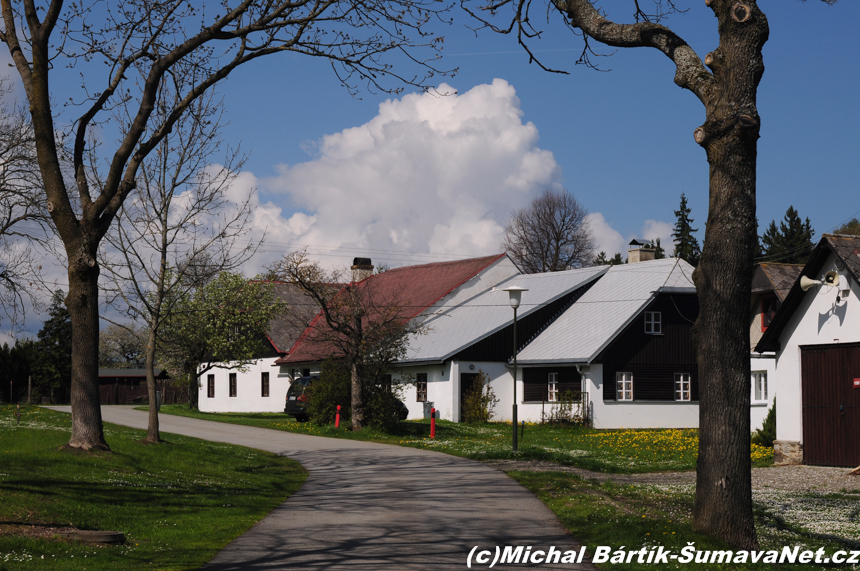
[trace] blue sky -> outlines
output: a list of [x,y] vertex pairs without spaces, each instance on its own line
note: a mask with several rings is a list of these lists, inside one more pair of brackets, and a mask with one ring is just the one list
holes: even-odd
[[[704,121],[704,109],[693,95],[673,84],[673,63],[654,49],[611,50],[597,46],[603,73],[575,65],[582,42],[553,19],[544,38],[531,44],[547,65],[568,71],[570,75],[550,74],[533,65],[513,37],[471,31],[468,16],[455,6],[451,24],[440,29],[445,36],[443,68],[460,68],[454,77],[438,78],[458,93],[449,97],[422,96],[409,89],[399,96],[362,92],[354,98],[340,85],[325,60],[292,55],[265,57],[233,73],[219,88],[228,111],[224,139],[251,154],[234,188],[237,201],[253,187],[258,191],[253,235],[268,233],[266,248],[243,269],[252,275],[280,255],[305,246],[322,261],[340,265],[359,255],[393,266],[496,253],[501,229],[512,209],[524,206],[545,187],[566,188],[590,211],[596,239],[609,254],[622,249],[630,237],[662,236],[666,246],[681,192],[686,193],[701,239],[707,212],[708,168],[704,151],[693,141],[693,130]],[[758,107],[762,120],[758,162],[758,210],[761,226],[781,218],[790,204],[810,220],[817,236],[860,214],[860,165],[856,135],[860,130],[860,108],[857,104],[860,2],[844,0],[831,7],[815,0],[760,0],[770,24],[770,38],[763,51],[766,69],[759,91]],[[672,17],[667,23],[702,56],[717,46],[716,20],[701,0],[679,0],[690,11]],[[609,18],[625,22],[633,12],[628,0],[603,0]],[[74,91],[76,79],[66,73],[62,88]],[[39,329],[39,316],[31,315],[31,334]]]
[[[532,122],[539,133],[538,148],[551,152],[561,171],[559,181],[593,213],[599,213],[624,238],[641,235],[646,220],[673,223],[680,193],[685,192],[702,236],[707,207],[708,169],[704,151],[693,142],[692,133],[704,120],[704,110],[692,94],[673,85],[673,63],[655,50],[638,49],[620,50],[599,62],[609,72],[598,72],[574,65],[580,51],[580,40],[565,30],[550,25],[549,35],[532,45],[549,65],[569,71],[570,75],[549,74],[532,65],[513,37],[501,37],[484,30],[475,37],[463,12],[454,10],[454,23],[445,29],[445,65],[459,68],[457,75],[444,81],[462,93],[500,77],[515,88],[524,123]],[[844,1],[829,7],[822,2],[778,1],[761,3],[770,23],[770,38],[764,49],[766,70],[758,94],[763,126],[759,144],[758,209],[761,225],[782,217],[788,205],[794,205],[804,217],[809,217],[818,236],[860,211],[858,146],[854,138],[860,124],[857,96],[860,38],[852,27],[860,18],[860,3]],[[340,88],[328,67],[309,58],[273,58],[238,71],[223,87],[231,123],[226,132],[229,140],[238,141],[252,154],[245,168],[255,174],[261,197],[282,206],[286,217],[293,208],[301,208],[284,189],[274,192],[265,179],[277,175],[278,164],[292,166],[314,160],[313,146],[321,137],[370,122],[388,96],[362,93],[359,101]],[[681,2],[691,9],[667,22],[702,56],[717,46],[716,20],[702,2]],[[609,16],[621,21],[630,13],[628,2],[604,2]]]

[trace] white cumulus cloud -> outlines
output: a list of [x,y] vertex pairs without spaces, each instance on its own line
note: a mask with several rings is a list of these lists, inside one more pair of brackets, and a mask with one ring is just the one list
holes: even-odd
[[[268,193],[286,195],[299,210],[275,228],[281,210],[271,203],[261,204],[257,216],[269,219],[270,241],[309,245],[316,251],[343,248],[424,253],[464,257],[498,252],[504,225],[511,211],[525,205],[545,188],[561,188],[561,171],[552,153],[538,147],[538,128],[530,122],[525,122],[514,88],[505,80],[497,79],[491,84],[479,85],[465,93],[442,96],[430,93],[409,95],[380,104],[378,115],[363,125],[325,136],[318,144],[315,159],[295,165],[281,165],[279,176],[255,182]],[[439,86],[438,93],[455,93],[449,85]],[[385,252],[373,254],[374,260],[387,261]],[[354,254],[346,252],[338,262],[345,261]]]

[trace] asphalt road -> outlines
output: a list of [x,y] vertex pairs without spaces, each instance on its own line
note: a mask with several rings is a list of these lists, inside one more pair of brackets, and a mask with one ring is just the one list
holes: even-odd
[[[503,473],[478,462],[429,451],[371,443],[311,436],[167,415],[160,416],[161,431],[260,449],[297,459],[310,473],[302,488],[241,537],[231,543],[203,568],[208,571],[296,569],[405,570],[467,569],[467,556],[474,547],[491,552],[490,562],[497,546],[531,546],[532,550],[580,550],[577,541],[567,534],[556,518],[539,500]],[[147,413],[124,406],[102,406],[103,421],[138,428],[146,428]],[[595,569],[590,564],[533,565],[545,569]],[[531,565],[497,565],[493,569],[527,568]],[[472,569],[489,568],[489,562],[482,565],[472,561]],[[70,407],[55,407],[68,412]]]

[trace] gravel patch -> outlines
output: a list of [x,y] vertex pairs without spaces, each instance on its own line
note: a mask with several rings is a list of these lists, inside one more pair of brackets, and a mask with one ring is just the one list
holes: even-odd
[[[780,490],[804,493],[827,493],[847,491],[860,491],[860,475],[848,475],[849,468],[794,465],[752,469],[752,485],[754,490]],[[503,471],[556,471],[574,474],[583,478],[602,482],[608,480],[621,484],[638,484],[667,486],[695,484],[696,471],[635,474],[605,474],[546,461],[487,460],[482,462]]]

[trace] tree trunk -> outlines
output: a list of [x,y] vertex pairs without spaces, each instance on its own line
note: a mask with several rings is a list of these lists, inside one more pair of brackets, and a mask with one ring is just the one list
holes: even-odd
[[359,431],[363,429],[364,407],[361,381],[359,371],[359,364],[354,358],[351,363],[351,409],[352,430]]
[[154,371],[154,365],[156,342],[156,334],[154,328],[150,327],[146,352],[146,367],[147,391],[149,404],[148,411],[148,425],[147,436],[144,442],[153,443],[157,443],[161,442],[159,428],[159,423],[156,393],[157,386]]
[[69,262],[69,291],[65,301],[71,317],[72,331],[71,401],[72,415],[72,432],[68,447],[86,450],[110,450],[103,436],[103,432],[98,381],[98,338],[99,328],[98,305],[98,288],[97,284],[99,272],[94,253],[89,255],[67,250]]
[[756,92],[763,70],[761,49],[768,36],[767,20],[751,0],[747,5],[729,9],[721,3],[715,11],[720,19],[721,44],[712,60],[716,91],[706,103],[707,120],[696,140],[706,149],[710,168],[710,198],[705,240],[701,260],[693,275],[701,309],[693,332],[699,369],[700,405],[700,433],[693,526],[696,530],[722,539],[737,548],[754,549],[758,547],[752,509],[750,444],[750,348],[748,320],[756,229],[756,164],[759,121],[756,106]]

